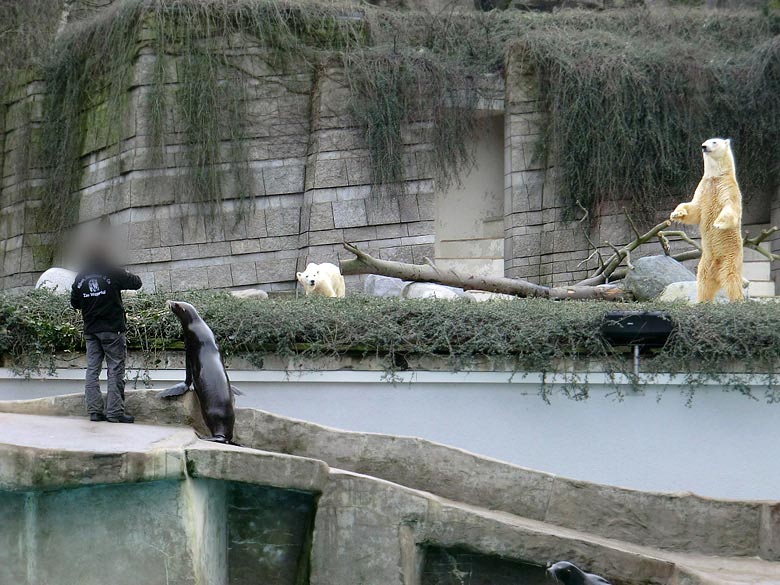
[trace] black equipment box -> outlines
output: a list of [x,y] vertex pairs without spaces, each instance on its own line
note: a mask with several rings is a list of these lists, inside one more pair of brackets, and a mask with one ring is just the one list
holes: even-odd
[[613,311],[605,315],[601,328],[601,335],[611,344],[617,346],[626,346],[663,347],[674,327],[671,317],[668,313],[657,311]]

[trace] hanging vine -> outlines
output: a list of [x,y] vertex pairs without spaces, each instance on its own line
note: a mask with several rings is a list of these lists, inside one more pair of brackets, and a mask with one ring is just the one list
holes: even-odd
[[[651,210],[667,197],[688,192],[700,173],[695,144],[712,135],[727,135],[735,139],[740,176],[746,193],[769,189],[776,183],[780,124],[780,17],[758,11],[736,12],[618,10],[601,13],[563,11],[544,15],[505,11],[429,14],[388,10],[373,6],[279,0],[119,0],[113,7],[66,32],[53,46],[44,68],[48,86],[42,144],[49,178],[43,204],[47,223],[58,234],[76,220],[85,141],[96,136],[119,152],[122,133],[123,115],[139,52],[150,47],[155,57],[147,100],[147,116],[158,162],[173,132],[182,143],[190,183],[179,195],[198,204],[208,214],[220,214],[224,197],[238,200],[241,208],[252,204],[247,147],[247,105],[257,81],[235,55],[235,47],[258,47],[256,57],[277,71],[313,74],[323,64],[339,63],[344,68],[350,92],[349,106],[370,153],[373,184],[388,192],[401,191],[411,163],[405,141],[413,127],[431,147],[416,156],[417,170],[446,187],[471,166],[481,90],[486,77],[504,74],[504,64],[510,51],[538,75],[542,101],[549,113],[542,125],[542,157],[553,154],[562,171],[562,189],[572,210],[578,201],[591,210],[606,200],[631,199],[638,211]],[[88,114],[100,105],[106,113],[97,129]],[[230,192],[224,193],[227,173],[233,175]]]

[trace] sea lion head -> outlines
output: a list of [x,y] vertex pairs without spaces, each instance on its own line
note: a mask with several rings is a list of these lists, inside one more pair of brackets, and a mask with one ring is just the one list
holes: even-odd
[[198,313],[194,306],[186,302],[169,300],[167,303],[169,308],[184,326],[188,325],[196,320],[200,318]]
[[585,573],[572,563],[565,561],[561,561],[550,565],[547,569],[547,574],[556,581],[565,585],[582,585],[586,582]]

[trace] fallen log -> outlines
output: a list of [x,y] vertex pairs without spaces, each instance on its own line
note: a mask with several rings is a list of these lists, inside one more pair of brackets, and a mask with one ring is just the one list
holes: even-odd
[[427,264],[412,264],[378,259],[361,250],[353,244],[344,242],[343,247],[357,257],[340,263],[342,275],[374,274],[412,281],[437,283],[469,290],[478,290],[512,295],[520,297],[558,299],[623,301],[634,300],[630,293],[614,286],[587,286],[549,287],[532,283],[524,280],[498,277],[463,274],[451,269],[440,269],[431,261],[427,259]]

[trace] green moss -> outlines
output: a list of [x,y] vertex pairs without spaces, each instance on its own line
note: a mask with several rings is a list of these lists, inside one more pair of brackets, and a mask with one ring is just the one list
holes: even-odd
[[[214,332],[224,356],[241,356],[255,362],[265,354],[300,359],[345,356],[380,357],[390,375],[414,358],[436,358],[456,371],[490,361],[499,364],[513,364],[517,372],[541,372],[562,377],[569,396],[578,400],[589,396],[584,374],[590,367],[633,378],[631,356],[607,344],[599,333],[606,312],[627,306],[601,302],[555,302],[539,299],[479,303],[369,298],[357,295],[341,299],[274,299],[263,301],[236,299],[228,294],[202,293],[176,293],[176,298],[193,302]],[[780,366],[780,311],[775,303],[748,302],[737,304],[701,305],[640,305],[644,308],[669,311],[676,328],[665,348],[643,358],[643,372],[683,374],[692,394],[701,383],[718,380],[726,389],[751,394],[739,372],[755,374],[767,383],[766,400],[780,400],[775,374]],[[22,296],[0,295],[0,355],[9,358],[17,369],[26,373],[54,366],[55,352],[82,352],[81,324],[78,314],[67,307],[67,298],[35,290]],[[181,327],[163,302],[171,295],[139,295],[128,300],[128,344],[143,355],[149,367],[156,367],[162,350],[181,349]],[[552,389],[546,383],[539,390],[544,397]]]

